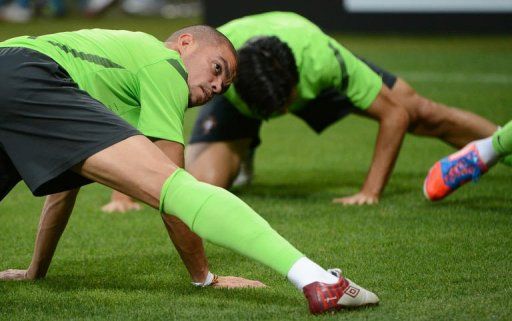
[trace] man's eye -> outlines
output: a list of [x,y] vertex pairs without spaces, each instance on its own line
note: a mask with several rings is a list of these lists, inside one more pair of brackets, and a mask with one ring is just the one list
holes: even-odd
[[221,73],[222,71],[222,67],[218,64],[215,63],[213,67],[214,67],[214,70],[217,75]]

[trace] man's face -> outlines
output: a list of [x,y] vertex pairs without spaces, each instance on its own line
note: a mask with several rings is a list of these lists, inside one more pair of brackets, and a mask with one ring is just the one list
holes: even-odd
[[220,94],[224,93],[232,82],[236,72],[236,58],[227,45],[202,45],[196,42],[181,55],[182,59],[188,72],[189,102],[189,107],[201,105],[209,101],[216,94]]

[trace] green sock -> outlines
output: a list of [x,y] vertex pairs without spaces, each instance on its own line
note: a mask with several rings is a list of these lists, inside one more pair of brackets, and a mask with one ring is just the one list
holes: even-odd
[[512,154],[511,154],[507,156],[506,156],[500,160],[501,163],[507,166],[512,167]]
[[512,121],[509,121],[504,127],[497,131],[493,135],[493,140],[492,138],[493,147],[498,154],[502,157],[512,154]]
[[191,230],[204,239],[218,245],[235,251],[251,258],[272,268],[283,275],[287,274],[293,264],[304,255],[296,249],[273,229],[270,225],[245,203],[229,192],[221,188],[204,183],[198,181],[184,170],[179,169],[168,178],[162,188],[160,200],[160,212],[171,213],[181,219]]

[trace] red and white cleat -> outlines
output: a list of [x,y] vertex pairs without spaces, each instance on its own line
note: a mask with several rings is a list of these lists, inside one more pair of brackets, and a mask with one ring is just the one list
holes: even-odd
[[316,282],[309,284],[302,289],[309,303],[309,309],[312,314],[319,314],[345,309],[376,305],[379,303],[379,298],[373,293],[361,287],[350,280],[340,275],[339,280],[336,284],[327,284],[319,282]]

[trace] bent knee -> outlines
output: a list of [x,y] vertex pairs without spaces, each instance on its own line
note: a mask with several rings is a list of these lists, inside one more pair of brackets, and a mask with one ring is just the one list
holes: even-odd
[[427,129],[430,130],[434,130],[440,126],[441,126],[446,115],[448,108],[441,105],[433,101],[419,95],[420,94],[416,94],[411,98],[410,113],[410,124],[409,131],[414,133],[416,131],[420,128],[423,130]]
[[184,156],[185,154],[185,166],[187,166],[191,164],[197,160],[200,155],[208,148],[210,144],[208,143],[193,143],[186,146],[185,149]]
[[439,115],[439,105],[436,103],[420,95],[405,81],[399,78],[393,88],[392,92],[395,99],[406,109],[409,116],[409,120],[410,124],[409,131],[413,132],[418,126],[428,124],[429,126],[433,125],[440,120]]
[[[199,180],[207,183],[225,188],[229,188],[239,169],[242,157],[242,150],[238,149],[235,142],[216,142],[214,143],[207,143],[202,146],[193,147],[191,150],[195,154],[186,156],[186,169]],[[200,153],[196,153],[200,150]]]

